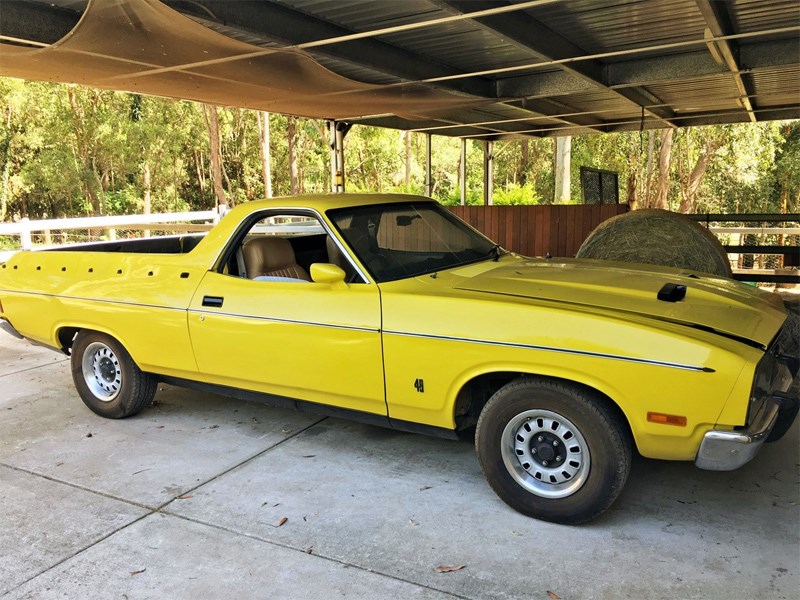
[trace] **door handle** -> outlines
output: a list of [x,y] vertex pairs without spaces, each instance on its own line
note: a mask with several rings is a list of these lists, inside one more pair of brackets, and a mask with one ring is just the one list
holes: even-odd
[[215,296],[203,296],[202,306],[207,307],[218,307],[218,308],[223,306],[224,298]]

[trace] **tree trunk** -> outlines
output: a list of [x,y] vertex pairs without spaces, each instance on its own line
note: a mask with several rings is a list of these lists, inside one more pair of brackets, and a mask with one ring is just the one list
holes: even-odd
[[644,207],[651,207],[652,189],[653,163],[655,139],[655,135],[653,131],[649,131],[648,134],[648,148],[647,157],[646,172],[642,197],[644,200]]
[[2,189],[0,193],[0,222],[5,221],[8,208],[8,203],[10,192],[10,168],[11,160],[12,140],[15,133],[11,128],[12,108],[8,105],[5,117],[5,124],[8,135],[8,141],[4,149],[3,154]]
[[210,146],[211,176],[216,198],[216,202],[218,206],[227,206],[228,202],[223,185],[222,160],[219,126],[219,117],[216,105],[203,104],[203,111],[209,136]]
[[679,208],[679,212],[684,213],[696,213],[697,194],[709,164],[711,160],[718,150],[720,146],[721,142],[716,140],[709,136],[706,140],[705,148],[699,157],[694,167],[686,180],[682,182],[682,196]]
[[571,164],[571,136],[555,137],[555,187],[554,202],[568,202],[571,198],[571,182],[570,178]]
[[91,157],[90,161],[91,169],[89,176],[91,182],[89,185],[94,188],[97,207],[96,215],[105,215],[107,211],[106,210],[103,181],[102,177],[97,168],[95,157]]
[[[147,215],[151,214],[152,205],[151,194],[151,174],[149,162],[145,161],[143,169],[143,213]],[[150,237],[150,230],[144,230],[143,235],[146,237]]]
[[526,139],[521,141],[521,156],[519,168],[520,175],[519,176],[520,186],[526,186],[528,179],[528,174],[530,151],[530,141]]
[[198,179],[198,184],[201,195],[201,197],[205,198],[206,188],[206,182],[205,173],[202,154],[196,150],[194,151],[195,167]]
[[297,137],[297,121],[296,117],[287,117],[287,124],[288,156],[290,178],[290,190],[291,194],[299,194],[298,175],[298,171],[296,151]]
[[655,197],[652,203],[653,208],[668,209],[668,196],[670,181],[670,169],[674,129],[666,129],[662,131],[661,146],[658,159],[658,167],[659,175],[657,188]]
[[270,141],[270,131],[269,112],[259,111],[256,115],[259,127],[259,138],[262,163],[262,176],[264,187],[264,193],[266,198],[271,198],[273,195],[272,185],[271,166]]
[[407,191],[411,184],[412,160],[411,132],[406,130],[405,135],[405,174],[404,183]]
[[635,160],[631,156],[631,163],[632,167],[627,182],[627,200],[630,210],[634,210],[638,207],[637,184],[637,172]]
[[711,158],[711,153],[703,153],[698,159],[691,173],[689,174],[688,179],[682,187],[682,196],[679,208],[679,212],[684,213],[694,213],[696,210],[696,198],[698,190]]

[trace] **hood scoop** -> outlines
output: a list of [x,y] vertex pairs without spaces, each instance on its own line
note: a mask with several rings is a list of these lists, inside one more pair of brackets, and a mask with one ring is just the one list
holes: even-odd
[[665,283],[656,296],[659,301],[670,302],[679,302],[685,298],[687,291],[687,286],[674,283]]

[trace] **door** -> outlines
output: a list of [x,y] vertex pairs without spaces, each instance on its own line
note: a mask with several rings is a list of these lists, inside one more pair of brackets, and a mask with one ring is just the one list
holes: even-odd
[[[327,233],[322,229],[317,233],[307,224],[294,228],[302,231],[294,237],[285,234],[286,225],[273,227],[262,220],[239,240],[238,246],[229,250],[220,267],[206,273],[192,301],[189,311],[189,331],[199,370],[209,383],[246,389],[382,415],[387,415],[384,393],[380,325],[381,320],[379,291],[376,285],[367,282],[330,284],[299,280],[310,270],[310,264],[294,264],[290,267],[276,265],[268,258],[263,265],[246,264],[247,246],[261,235],[275,235],[274,229],[306,258],[320,263],[328,260],[325,245]],[[285,257],[289,250],[281,250],[281,260],[293,260]],[[282,276],[270,276],[271,271]]]

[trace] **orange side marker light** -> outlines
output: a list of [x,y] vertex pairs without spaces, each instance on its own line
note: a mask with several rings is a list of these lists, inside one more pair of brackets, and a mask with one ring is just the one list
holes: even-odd
[[685,416],[664,414],[663,413],[647,412],[647,421],[660,424],[671,425],[685,427],[687,424],[687,419]]

